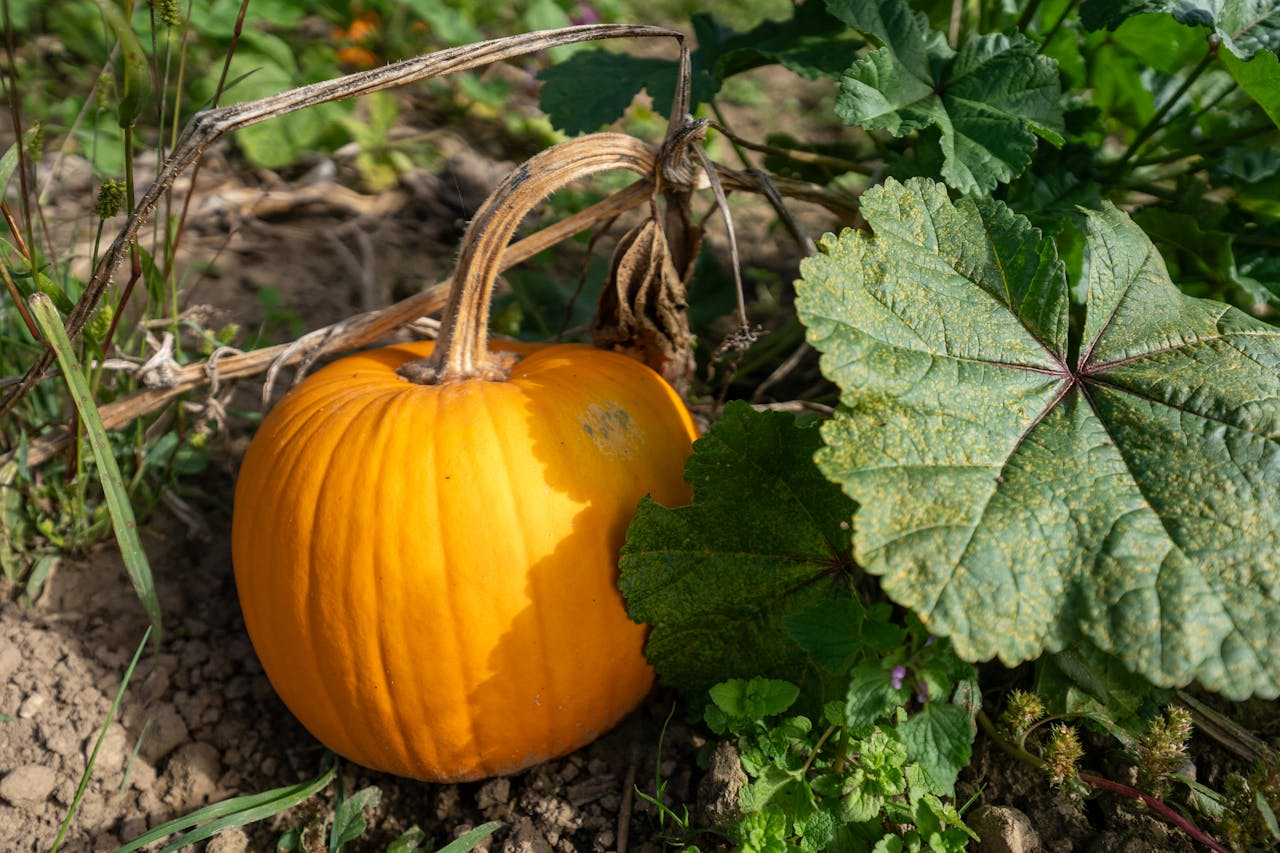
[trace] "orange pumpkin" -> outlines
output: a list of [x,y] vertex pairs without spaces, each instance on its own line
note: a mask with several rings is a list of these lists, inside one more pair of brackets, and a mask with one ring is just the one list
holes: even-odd
[[[391,347],[342,358],[299,384],[267,415],[244,458],[235,495],[232,556],[247,629],[268,677],[289,708],[318,739],[340,754],[368,767],[432,781],[462,781],[513,772],[587,744],[635,708],[654,678],[642,652],[645,629],[629,620],[616,587],[617,555],[638,502],[646,493],[671,506],[690,499],[682,468],[696,430],[679,396],[650,368],[626,356],[581,345],[520,346],[516,363],[493,358],[475,314],[451,301],[438,353],[430,342]],[[469,250],[463,249],[457,281],[473,280]]]

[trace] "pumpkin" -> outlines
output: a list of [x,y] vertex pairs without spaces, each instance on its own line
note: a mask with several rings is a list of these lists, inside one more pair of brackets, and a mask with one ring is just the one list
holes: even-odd
[[[626,356],[581,345],[489,347],[483,326],[493,274],[472,250],[479,237],[468,234],[439,343],[405,344],[347,356],[301,382],[265,417],[242,462],[235,495],[232,546],[237,587],[250,639],[275,690],[304,726],[333,751],[367,767],[430,781],[464,781],[511,773],[585,745],[632,711],[651,687],[653,675],[643,655],[645,628],[630,621],[616,586],[617,554],[638,502],[647,493],[668,506],[689,501],[682,465],[697,432],[679,396],[652,369]],[[490,203],[516,223],[523,214],[499,189]],[[526,183],[504,184],[508,197]]]

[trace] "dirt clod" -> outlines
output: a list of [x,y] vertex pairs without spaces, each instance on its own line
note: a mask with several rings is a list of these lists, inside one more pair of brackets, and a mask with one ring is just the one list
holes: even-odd
[[1027,815],[1015,808],[1006,806],[984,805],[975,809],[968,822],[970,826],[981,838],[977,853],[1038,853],[1042,848],[1040,838]]
[[708,760],[707,773],[698,785],[698,803],[700,811],[710,825],[722,829],[742,814],[738,804],[740,792],[748,780],[740,762],[737,751],[729,742],[720,742],[712,751]]
[[38,805],[49,799],[58,781],[57,773],[46,765],[28,764],[17,768],[5,775],[0,782],[0,797],[15,805],[22,806]]

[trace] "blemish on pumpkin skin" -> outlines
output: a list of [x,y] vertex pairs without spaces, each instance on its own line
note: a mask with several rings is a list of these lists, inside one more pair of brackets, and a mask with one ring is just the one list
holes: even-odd
[[585,409],[580,419],[584,431],[592,440],[600,452],[627,459],[631,459],[636,450],[636,437],[631,416],[614,402],[603,404],[592,404]]

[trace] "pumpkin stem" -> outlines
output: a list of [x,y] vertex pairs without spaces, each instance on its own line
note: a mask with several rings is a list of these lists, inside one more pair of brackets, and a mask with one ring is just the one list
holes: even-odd
[[631,170],[652,181],[658,164],[656,149],[639,139],[620,133],[597,133],[569,140],[538,153],[512,172],[485,201],[472,220],[463,239],[435,349],[430,357],[407,363],[397,371],[402,377],[420,384],[441,384],[471,379],[504,380],[517,357],[512,353],[491,353],[488,346],[488,323],[491,297],[502,254],[526,215],[542,200],[576,179],[602,171],[621,168]]

